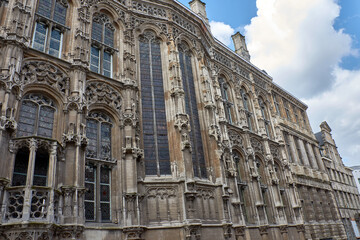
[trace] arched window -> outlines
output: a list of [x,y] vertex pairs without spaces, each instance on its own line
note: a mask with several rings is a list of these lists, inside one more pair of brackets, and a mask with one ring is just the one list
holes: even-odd
[[170,163],[170,158],[168,141],[164,91],[163,83],[162,68],[160,43],[159,39],[155,36],[154,32],[150,31],[146,31],[139,39],[140,55],[140,67],[141,89],[142,111],[143,142],[144,146],[145,171],[146,175],[156,175],[158,176],[171,174]]
[[233,104],[233,103],[230,102],[229,95],[229,87],[227,83],[225,81],[223,77],[219,77],[219,83],[222,97],[225,113],[226,118],[229,123],[231,124],[233,120],[232,119],[231,108]]
[[61,53],[62,45],[63,34],[67,28],[65,27],[66,21],[66,16],[68,5],[67,0],[39,0],[37,9],[36,14],[36,21],[32,45],[33,48],[38,50],[49,54],[56,57],[61,57]]
[[266,133],[269,138],[271,137],[270,134],[270,121],[268,115],[266,106],[263,100],[261,99],[263,98],[259,98],[259,100],[258,100],[262,116],[264,123]]
[[185,94],[185,102],[186,112],[189,116],[191,127],[190,137],[192,149],[192,158],[193,164],[194,176],[203,178],[207,178],[205,159],[204,157],[203,146],[201,135],[201,131],[197,106],[196,95],[192,67],[191,56],[188,50],[185,50],[187,46],[183,45],[179,47],[179,52],[180,64],[182,76],[182,81]]
[[291,120],[291,116],[290,112],[289,105],[288,101],[283,98],[283,102],[286,115],[287,118],[290,122]]
[[252,119],[252,114],[250,102],[249,98],[244,89],[241,89],[240,92],[244,108],[246,116],[248,127],[251,132],[253,130]]
[[54,120],[55,108],[53,101],[44,96],[40,94],[29,94],[22,100],[19,117],[18,126],[17,137],[35,136],[39,136],[48,138],[52,138]]
[[86,151],[86,157],[89,158],[108,161],[111,161],[111,130],[112,124],[110,118],[105,114],[97,112],[93,112],[89,114],[87,119],[86,130],[86,134],[89,141]]
[[113,59],[113,54],[115,50],[114,47],[114,35],[115,29],[113,25],[112,25],[108,16],[102,13],[98,13],[94,15],[92,23],[92,28],[91,41],[92,39],[91,49],[90,70],[108,77],[112,77]]
[[87,116],[86,133],[87,137],[89,140],[86,151],[85,182],[85,186],[87,190],[85,197],[85,217],[86,221],[105,222],[109,222],[111,219],[111,194],[111,165],[113,161],[111,153],[111,135],[112,123],[109,116],[100,112],[92,112]]

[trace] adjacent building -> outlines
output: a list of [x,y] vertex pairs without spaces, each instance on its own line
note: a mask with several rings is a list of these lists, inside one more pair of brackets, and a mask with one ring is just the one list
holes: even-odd
[[193,239],[259,240],[354,239],[360,206],[351,171],[343,165],[326,123],[321,124],[321,135],[315,135],[310,127],[305,104],[276,84],[268,74],[251,63],[244,37],[238,33],[233,36],[235,52],[226,47],[211,35],[204,2],[197,0],[190,1],[191,10],[173,0],[0,0],[0,219],[0,238],[8,240],[73,239],[125,239]]

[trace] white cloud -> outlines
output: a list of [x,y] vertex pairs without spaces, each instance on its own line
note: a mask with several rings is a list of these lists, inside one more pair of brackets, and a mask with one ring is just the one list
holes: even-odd
[[335,80],[335,82],[331,89],[319,95],[305,101],[309,107],[308,112],[312,126],[318,126],[320,122],[326,120],[329,124],[333,131],[333,136],[339,148],[340,154],[343,158],[345,164],[350,166],[355,165],[360,165],[360,159],[357,157],[360,156],[360,93],[360,70],[353,71],[336,68],[333,73]]
[[228,46],[232,43],[231,41],[231,37],[235,32],[235,30],[229,25],[222,22],[210,21],[210,25],[212,34],[220,41],[226,45]]
[[253,63],[261,68],[263,68],[283,87],[298,96],[309,97],[313,96],[329,88],[335,80],[331,74],[335,66],[340,62],[341,58],[352,53],[355,54],[355,51],[351,49],[351,37],[341,31],[336,31],[333,27],[334,19],[339,16],[340,8],[335,2],[337,0],[257,0],[258,16],[251,20],[251,24],[245,27],[246,35],[251,58]]
[[352,38],[341,30],[337,31],[333,27],[335,19],[339,16],[340,8],[336,0],[257,0],[258,15],[252,19],[250,24],[245,27],[245,33],[252,62],[259,67],[265,69],[274,79],[280,85],[308,104],[309,108],[308,113],[314,132],[319,131],[319,124],[326,119],[333,131],[333,135],[345,164],[350,165],[360,165],[360,145],[360,69],[351,71],[340,68],[339,64],[343,57],[351,55],[356,56],[359,51],[351,48]]

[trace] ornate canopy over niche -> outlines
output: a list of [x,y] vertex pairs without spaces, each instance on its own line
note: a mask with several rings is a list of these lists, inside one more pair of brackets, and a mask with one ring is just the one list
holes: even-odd
[[38,60],[26,61],[23,65],[21,72],[22,73],[19,85],[22,90],[26,85],[35,83],[38,84],[44,84],[48,85],[53,88],[58,90],[62,95],[65,95],[68,84],[69,78],[66,73],[65,73],[60,69],[54,65],[53,65],[48,62]]
[[245,149],[244,143],[244,139],[242,138],[240,134],[237,133],[237,132],[233,130],[229,130],[228,134],[229,136],[229,137],[232,147],[238,147],[242,149]]
[[120,93],[115,89],[108,84],[103,82],[89,82],[91,83],[87,83],[86,90],[86,99],[88,104],[90,105],[96,103],[102,103],[107,105],[111,107],[119,113],[121,113],[121,109],[122,99]]

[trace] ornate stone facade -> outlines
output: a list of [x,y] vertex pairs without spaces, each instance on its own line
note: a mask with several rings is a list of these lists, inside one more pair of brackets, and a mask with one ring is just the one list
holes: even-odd
[[[307,106],[272,82],[272,78],[251,64],[244,38],[239,34],[233,36],[236,53],[226,48],[211,35],[204,4],[198,0],[191,1],[192,12],[173,0],[27,0],[0,1],[0,184],[0,238],[8,240],[27,239],[187,239],[267,240],[292,239],[347,239],[345,219],[358,212],[358,195],[348,183],[337,186],[328,169],[338,169],[328,158],[320,155],[318,143],[310,127],[306,113]],[[351,194],[354,204],[351,211],[337,202],[339,189]],[[342,167],[350,179],[352,174]]]

